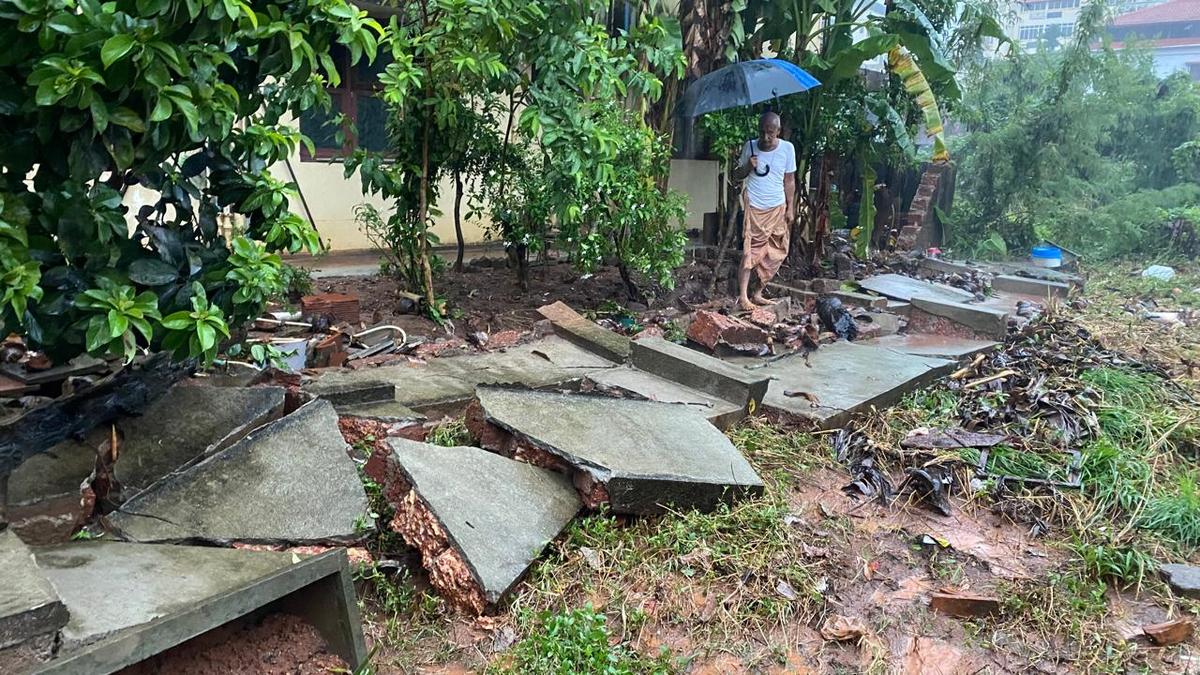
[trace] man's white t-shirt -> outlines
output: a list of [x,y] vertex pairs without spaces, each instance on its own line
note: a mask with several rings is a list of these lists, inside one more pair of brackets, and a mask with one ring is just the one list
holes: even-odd
[[757,139],[744,143],[738,166],[746,166],[751,155],[751,144],[757,159],[757,168],[751,170],[746,179],[746,190],[751,207],[762,209],[770,209],[786,203],[784,184],[785,174],[795,172],[797,168],[794,146],[788,141],[780,139],[772,151],[764,151],[759,147]]

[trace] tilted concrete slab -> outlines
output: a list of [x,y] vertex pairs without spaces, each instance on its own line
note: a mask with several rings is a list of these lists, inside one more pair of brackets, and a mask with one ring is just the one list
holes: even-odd
[[954,360],[962,359],[983,352],[992,350],[999,346],[998,342],[993,341],[923,333],[907,333],[883,337],[865,344],[877,346],[917,356],[926,356]]
[[620,363],[627,361],[630,355],[631,341],[628,337],[610,331],[587,319],[560,300],[538,309],[539,314],[550,321],[558,335],[588,351],[595,353],[609,360]]
[[994,290],[1020,294],[1032,295],[1042,299],[1050,297],[1066,297],[1070,292],[1071,288],[1070,284],[1018,276],[1006,275],[998,275],[992,279],[992,286]]
[[108,518],[117,533],[136,542],[216,541],[316,543],[356,541],[362,537],[364,528],[370,526],[366,495],[337,423],[337,416],[330,402],[317,400],[258,430],[231,447],[187,469],[168,476],[122,506]]
[[585,350],[557,336],[551,336],[538,341],[516,346],[505,351],[436,358],[424,363],[405,363],[369,369],[326,372],[305,385],[305,391],[340,405],[378,401],[394,401],[422,413],[466,403],[473,399],[475,387],[480,384],[519,384],[531,387],[541,387],[577,381],[592,372],[606,368],[615,368],[617,364]]
[[[397,470],[444,531],[448,543],[466,564],[487,606],[497,604],[539,556],[543,548],[569,524],[582,505],[568,478],[548,470],[473,447],[441,447],[400,438],[389,438],[392,452],[388,458],[388,476]],[[430,550],[429,528],[423,528],[422,535],[409,543],[420,550],[435,587],[444,579],[437,572],[439,551]],[[392,495],[397,487],[385,478],[387,494]],[[436,546],[445,546],[440,539]]]
[[[855,415],[876,407],[890,406],[908,392],[925,385],[954,368],[954,361],[910,354],[880,346],[839,341],[819,348],[809,354],[807,361],[802,356],[792,356],[762,366],[756,371],[773,378],[762,406],[769,414],[822,429],[841,427]],[[763,360],[740,357],[735,362],[750,365],[761,365]],[[801,393],[816,396],[815,403]]]
[[71,618],[62,632],[63,642],[58,657],[42,666],[38,673],[110,673],[138,662],[228,622],[261,609],[285,611],[302,616],[319,630],[334,652],[352,664],[360,664],[366,655],[345,553],[339,550],[308,557],[286,552],[266,552],[204,547],[135,544],[106,541],[76,542],[35,550],[37,563],[70,611]]
[[892,299],[910,302],[916,297],[932,298],[952,302],[965,302],[974,300],[974,296],[966,291],[942,284],[938,284],[897,274],[885,274],[866,278],[859,283],[861,287],[878,294]]
[[706,417],[712,424],[720,429],[728,428],[746,416],[746,406],[719,398],[710,394],[682,385],[670,380],[632,367],[628,366],[596,372],[587,378],[603,387],[613,387],[631,392],[653,401],[682,404],[689,406]]
[[947,319],[964,326],[981,335],[995,339],[1003,339],[1007,333],[1009,316],[1007,312],[979,305],[954,302],[934,298],[916,297],[911,302],[914,309]]
[[418,422],[426,420],[426,416],[419,413],[393,399],[389,400],[334,406],[338,416],[363,418],[387,423],[408,422]]
[[0,565],[4,583],[0,585],[0,650],[39,636],[54,633],[68,623],[68,612],[50,582],[38,568],[32,553],[26,546],[11,530],[0,532]]
[[930,272],[934,274],[969,274],[983,270],[968,263],[952,261],[938,258],[930,258],[926,257],[919,260],[918,265],[918,269]]
[[734,402],[747,409],[760,404],[767,390],[768,380],[727,363],[715,357],[660,338],[645,338],[634,342],[632,350],[632,364],[639,369],[706,393],[726,401]]
[[703,415],[684,405],[577,394],[566,394],[481,386],[476,393],[485,419],[524,441],[565,461],[582,476],[603,488],[613,512],[642,514],[662,512],[668,506],[680,509],[712,509],[722,502],[763,493],[763,482],[726,436],[707,421]]
[[[135,494],[170,472],[202,459],[238,440],[250,431],[280,416],[284,407],[285,389],[276,387],[228,388],[180,384],[170,389],[140,416],[122,419],[116,425],[123,435],[115,472],[128,494]],[[67,441],[59,444],[48,453],[34,456],[15,470],[10,479],[10,503],[26,504],[65,494],[79,495],[81,482],[94,470],[97,449],[110,435],[108,426],[94,430],[84,441]]]

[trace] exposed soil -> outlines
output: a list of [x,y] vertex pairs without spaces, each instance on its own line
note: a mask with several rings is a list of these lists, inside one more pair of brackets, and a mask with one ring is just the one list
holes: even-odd
[[271,614],[256,624],[232,627],[224,626],[210,631],[149,659],[119,671],[123,675],[227,675],[231,673],[254,673],[264,675],[325,675],[336,669],[348,670],[344,660],[330,652],[328,646],[315,627],[296,616],[285,614]]
[[[694,262],[677,270],[676,290],[672,292],[652,284],[644,284],[645,304],[629,300],[616,268],[604,268],[591,275],[582,274],[568,262],[554,261],[531,266],[529,290],[521,290],[514,272],[506,268],[502,259],[482,259],[471,262],[462,274],[447,272],[435,284],[437,293],[446,299],[451,310],[455,334],[462,337],[477,330],[492,334],[508,330],[527,331],[541,319],[536,309],[559,299],[580,312],[599,308],[608,301],[638,309],[669,306],[680,295],[696,300],[702,299],[711,273],[706,262]],[[414,336],[443,336],[446,332],[429,319],[401,311],[403,284],[391,277],[375,276],[329,277],[314,280],[314,293],[332,292],[356,295],[360,298],[363,322],[368,326],[382,323],[398,325]]]

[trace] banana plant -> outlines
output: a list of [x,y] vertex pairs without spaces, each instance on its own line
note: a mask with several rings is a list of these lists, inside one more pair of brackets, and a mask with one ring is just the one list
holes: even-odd
[[944,141],[943,126],[941,115],[936,98],[925,76],[910,54],[900,48],[893,48],[889,53],[888,59],[889,67],[902,81],[905,90],[915,101],[922,113],[926,134],[934,140],[932,159],[935,163],[943,163],[949,161],[949,154]]

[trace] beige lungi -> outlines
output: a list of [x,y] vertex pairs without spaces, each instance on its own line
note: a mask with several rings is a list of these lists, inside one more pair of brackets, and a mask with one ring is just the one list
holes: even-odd
[[766,209],[753,208],[745,199],[744,219],[743,268],[753,269],[761,282],[765,284],[776,275],[788,253],[790,228],[786,218],[786,204]]

